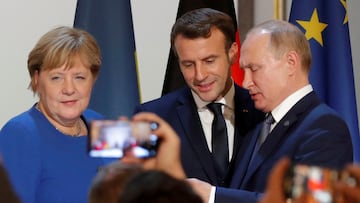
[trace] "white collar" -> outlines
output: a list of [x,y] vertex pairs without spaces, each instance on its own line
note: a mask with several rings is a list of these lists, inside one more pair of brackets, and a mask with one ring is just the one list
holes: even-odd
[[[225,106],[231,109],[234,109],[234,105],[235,87],[233,81],[231,87],[229,90],[226,94],[225,96],[215,102],[220,103],[221,103]],[[201,100],[201,99],[195,92],[191,90],[191,92],[193,96],[195,102],[198,109],[198,110],[203,109],[207,109],[206,105],[210,103],[210,102],[205,101]]]
[[300,100],[308,94],[313,91],[313,86],[312,88],[311,84],[309,84],[296,91],[289,96],[282,102],[276,107],[271,111],[272,116],[274,117],[275,123],[279,122],[288,111]]

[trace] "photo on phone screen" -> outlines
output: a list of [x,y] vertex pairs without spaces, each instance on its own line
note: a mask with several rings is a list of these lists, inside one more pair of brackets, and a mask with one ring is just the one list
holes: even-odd
[[142,158],[146,158],[151,157],[156,155],[156,151],[158,146],[158,139],[156,135],[152,134],[152,130],[157,127],[153,123],[143,122],[135,122],[115,120],[94,120],[91,124],[90,132],[89,147],[89,156],[94,157],[122,158],[126,152],[132,153],[137,157]]

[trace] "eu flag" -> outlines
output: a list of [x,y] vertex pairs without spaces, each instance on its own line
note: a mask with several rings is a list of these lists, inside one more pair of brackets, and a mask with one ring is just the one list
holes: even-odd
[[136,59],[132,17],[130,0],[78,0],[74,22],[74,26],[86,30],[93,35],[99,44],[102,55],[102,65],[99,76],[94,87],[90,104],[91,108],[103,114],[108,118],[116,118],[121,115],[131,116],[136,105],[140,103],[137,75]]
[[349,35],[347,4],[345,0],[293,0],[290,15],[289,21],[300,28],[305,34],[310,43],[313,60],[310,75],[310,80],[315,90],[325,102],[339,113],[348,124],[352,138],[354,150],[354,160],[359,163],[360,155],[360,143],[354,81],[353,68],[351,54],[351,49]]

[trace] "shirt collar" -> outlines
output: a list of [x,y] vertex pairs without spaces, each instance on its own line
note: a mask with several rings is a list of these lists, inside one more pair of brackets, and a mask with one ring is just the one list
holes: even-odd
[[283,102],[271,111],[272,116],[274,117],[275,123],[279,122],[288,111],[300,100],[309,93],[313,91],[313,86],[312,88],[311,84],[309,84],[296,91],[285,99]]
[[[234,109],[234,101],[235,89],[233,81],[232,84],[229,90],[225,95],[225,96],[220,99],[215,101],[217,103],[221,103],[225,105],[225,106],[229,108]],[[192,89],[191,92],[195,101],[196,105],[198,110],[203,109],[207,109],[206,106],[206,105],[210,103],[210,102],[205,101],[201,100],[201,99]]]

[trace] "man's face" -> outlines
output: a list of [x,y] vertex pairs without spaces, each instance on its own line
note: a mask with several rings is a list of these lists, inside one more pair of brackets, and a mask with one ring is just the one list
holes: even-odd
[[256,33],[246,39],[241,47],[240,65],[244,70],[244,76],[243,87],[249,90],[250,95],[254,102],[256,108],[265,112],[270,112],[284,100],[289,94],[288,90],[290,85],[288,81],[288,76],[289,74],[286,62],[284,57],[276,58],[269,47],[270,33]]
[[234,42],[229,50],[225,50],[225,36],[218,29],[214,28],[211,31],[211,36],[207,38],[188,39],[181,35],[177,36],[174,43],[178,56],[180,69],[188,86],[204,101],[210,102],[218,99],[224,96],[230,88],[232,84],[231,75],[231,66],[235,59],[237,52],[237,46]]

